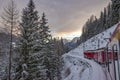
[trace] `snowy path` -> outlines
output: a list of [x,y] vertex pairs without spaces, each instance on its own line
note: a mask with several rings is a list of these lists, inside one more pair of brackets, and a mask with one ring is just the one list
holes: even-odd
[[[106,74],[101,66],[95,62],[90,60],[84,59],[86,58],[76,56],[74,55],[73,55],[68,54],[64,55],[64,60],[65,64],[63,72],[63,80],[110,80],[109,76],[108,78],[105,76],[109,74]],[[70,70],[68,71],[66,73],[66,70]]]

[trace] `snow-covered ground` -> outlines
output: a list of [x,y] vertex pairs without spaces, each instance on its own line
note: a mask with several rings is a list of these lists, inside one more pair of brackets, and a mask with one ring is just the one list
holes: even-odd
[[64,59],[63,59],[65,64],[64,69],[62,73],[63,73],[63,77],[62,75],[63,80],[110,80],[110,77],[107,72],[106,74],[103,69],[100,65],[93,61],[89,60],[88,60],[82,57],[70,55],[64,55]]
[[[117,26],[117,24],[107,30],[95,36],[88,40],[84,43],[80,44],[78,47],[73,50],[72,50],[64,55],[63,56],[63,60],[64,64],[63,62],[64,65],[62,73],[62,79],[65,80],[114,80],[112,75],[112,72],[107,72],[109,71],[105,68],[103,68],[103,67],[92,60],[85,59],[83,53],[86,50],[95,50],[97,49],[106,47],[107,43],[108,44],[110,36],[111,36]],[[110,68],[112,66],[111,64]]]

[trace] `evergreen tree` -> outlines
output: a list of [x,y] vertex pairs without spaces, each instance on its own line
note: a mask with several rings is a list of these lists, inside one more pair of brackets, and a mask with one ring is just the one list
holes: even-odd
[[100,32],[102,32],[104,27],[104,21],[103,23],[104,15],[104,14],[101,10],[100,21],[100,27],[99,25],[100,29]]
[[60,64],[59,60],[59,56],[57,54],[55,41],[53,40],[49,30],[49,26],[46,24],[48,23],[46,17],[45,12],[44,14],[43,12],[42,17],[40,21],[40,26],[42,31],[41,32],[42,36],[41,34],[42,38],[43,47],[41,51],[42,52],[43,52],[44,61],[43,59],[44,62],[42,63],[45,65],[46,73],[46,78],[45,80],[47,80],[47,79],[50,80],[54,80],[58,79],[59,73],[58,75],[59,71],[59,64]]
[[109,5],[107,7],[107,19],[106,24],[107,28],[110,28],[112,26],[111,23],[111,16],[112,12],[111,3],[109,3]]
[[120,18],[120,0],[111,0],[112,2],[112,22],[111,20],[112,25],[113,25],[119,22]]
[[61,38],[59,43],[60,49],[60,54],[61,56],[69,51],[67,46],[65,46],[63,39],[64,38]]
[[40,34],[41,33],[41,29],[39,25],[39,20],[38,22],[39,18],[38,13],[35,9],[35,6],[33,0],[30,0],[27,7],[24,10],[23,8],[22,21],[20,25],[21,25],[21,33],[20,40],[18,44],[18,50],[19,56],[20,56],[18,60],[19,60],[19,63],[16,65],[18,65],[16,69],[16,74],[17,72],[15,79],[16,80],[34,80],[32,79],[39,80],[46,80],[42,77],[46,77],[43,75],[47,75],[45,73],[45,68],[43,64],[42,58],[43,58],[41,50],[42,48],[41,49],[42,43],[41,45],[42,41],[41,38],[42,40],[42,38]]
[[106,30],[107,29],[106,22],[107,18],[106,20],[107,16],[106,8],[104,8],[104,12],[103,19],[103,30]]
[[[61,73],[62,63],[61,58],[62,56],[65,52],[65,46],[62,47],[61,44],[61,40],[57,39],[59,40],[55,39],[53,40],[54,42],[53,41],[54,45],[55,56],[54,60],[55,58],[55,65],[56,69],[55,70],[55,74],[54,74],[56,78],[56,79],[53,80],[61,80]],[[62,50],[62,51],[61,52],[61,50]],[[63,50],[64,50],[64,51],[63,52]],[[64,53],[61,53],[62,52]]]
[[47,23],[48,19],[47,21],[46,16],[44,12],[42,15],[42,17],[40,21],[40,26],[42,31],[41,35],[42,34],[43,43],[47,44],[45,43],[49,42],[50,38],[51,40],[51,35],[49,30],[49,26],[47,25],[48,21]]
[[48,23],[44,12],[42,15],[42,17],[40,21],[40,25],[42,32],[41,30],[42,38],[43,47],[41,51],[43,52],[43,58],[44,56],[43,60],[43,64],[44,64],[47,71],[46,72],[46,79],[52,80],[52,75],[51,70],[52,64],[51,66],[52,62],[51,60],[53,57],[52,58],[53,54],[51,51],[53,51],[49,49],[53,49],[51,47],[52,44],[50,44],[51,34],[50,36],[49,26],[46,24]]
[[56,48],[54,41],[55,40],[53,40],[49,41],[49,43],[47,45],[47,51],[46,60],[45,58],[46,62],[45,63],[48,70],[47,72],[47,76],[49,80],[56,80],[56,77],[58,80],[58,74],[59,76],[58,72],[59,74],[59,64],[60,64],[59,60],[59,56],[57,55]]

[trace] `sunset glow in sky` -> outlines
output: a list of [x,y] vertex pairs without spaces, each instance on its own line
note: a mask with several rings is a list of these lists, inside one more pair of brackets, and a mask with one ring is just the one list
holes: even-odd
[[[50,29],[52,32],[53,36],[58,37],[62,37],[66,38],[71,39],[74,37],[82,35],[81,34],[81,30],[84,24],[87,20],[92,14],[97,15],[95,16],[99,17],[100,11],[104,9],[103,8],[107,6],[110,1],[111,0],[32,0],[35,2],[36,8],[39,12],[40,17],[42,13],[45,12],[47,16],[45,17],[47,18],[49,23],[48,24],[50,25]],[[15,1],[17,5],[18,10],[19,10],[21,16],[22,10],[27,4],[28,4],[29,0],[15,0]],[[10,0],[0,0],[0,12],[2,16],[3,7],[5,7],[9,1]]]

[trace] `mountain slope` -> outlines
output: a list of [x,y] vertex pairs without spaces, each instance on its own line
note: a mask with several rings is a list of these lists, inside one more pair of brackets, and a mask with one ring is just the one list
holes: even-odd
[[67,53],[68,54],[63,55],[64,66],[62,74],[63,74],[62,76],[63,80],[97,80],[95,79],[100,80],[111,80],[110,77],[109,73],[104,72],[103,68],[99,65],[93,61],[85,59],[83,53],[84,51],[89,50],[95,50],[99,48],[103,48],[106,47],[106,46],[109,41],[109,40],[106,39],[110,38],[111,35],[117,26],[117,24],[107,30],[95,36],[88,40],[84,43],[81,44],[76,48]]

